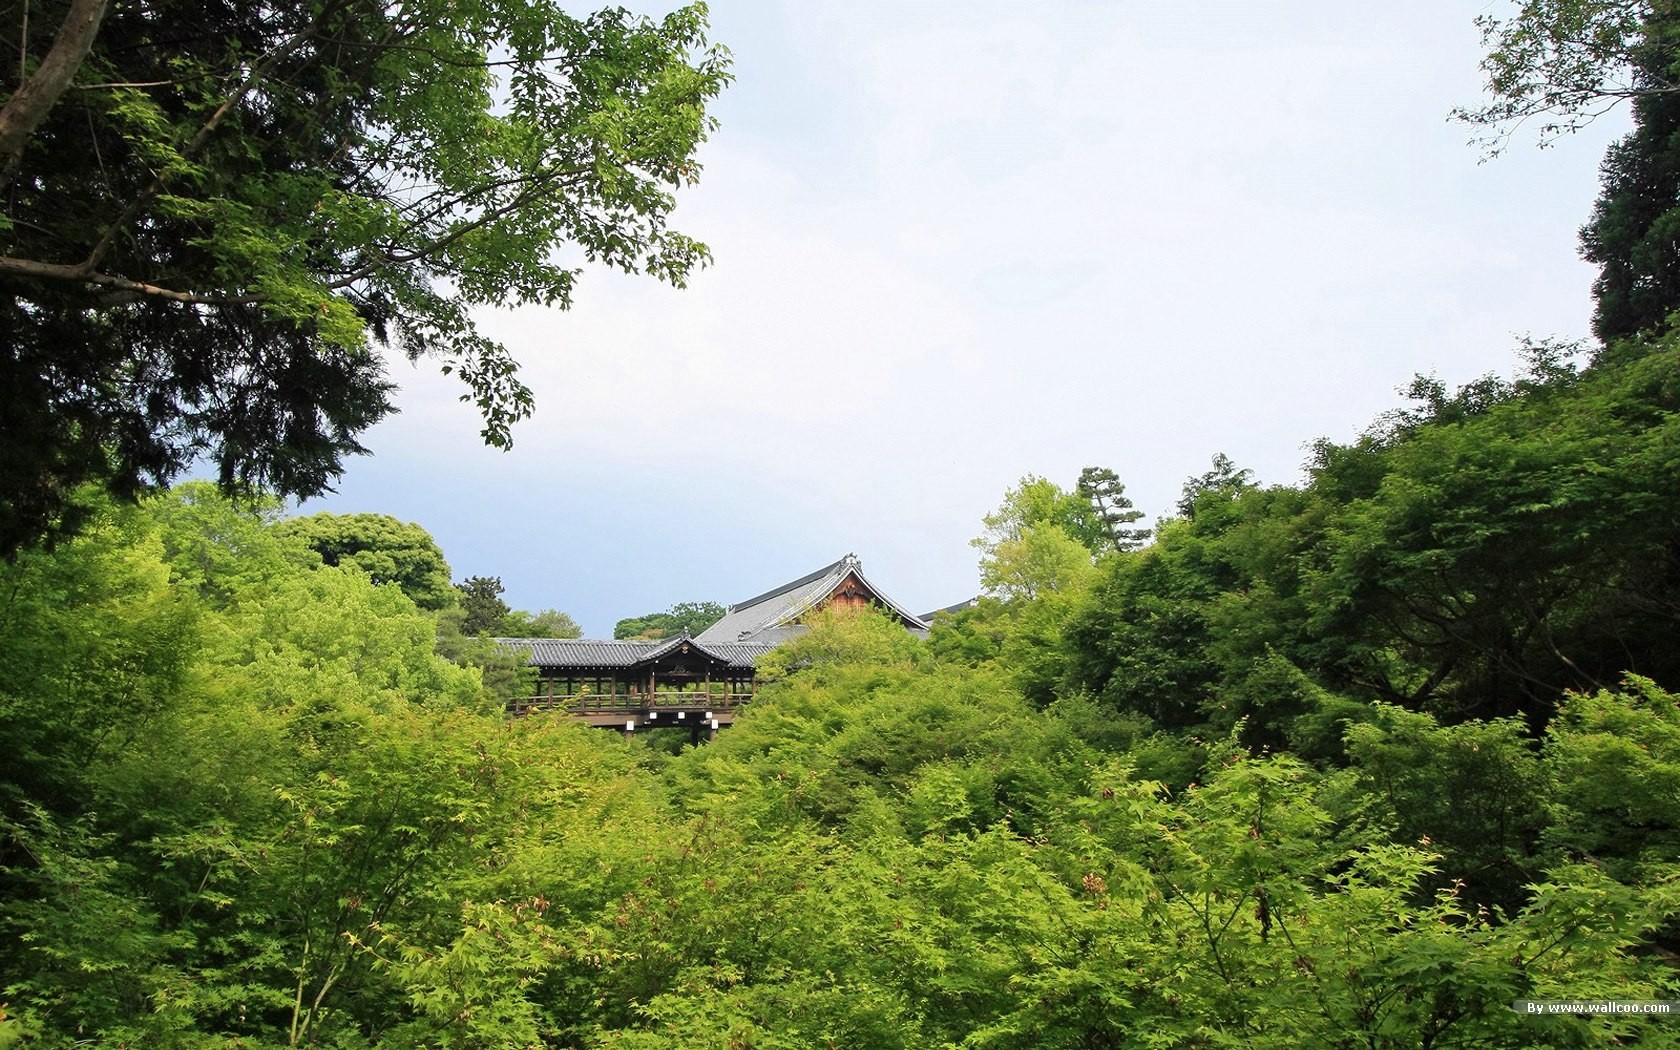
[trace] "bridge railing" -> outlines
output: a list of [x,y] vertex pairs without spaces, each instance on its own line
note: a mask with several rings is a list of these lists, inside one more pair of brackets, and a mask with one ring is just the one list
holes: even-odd
[[733,710],[752,699],[753,693],[685,691],[656,691],[629,693],[585,693],[553,696],[541,695],[510,700],[506,708],[510,715],[519,716],[539,711],[562,710],[579,714],[590,714],[620,712]]

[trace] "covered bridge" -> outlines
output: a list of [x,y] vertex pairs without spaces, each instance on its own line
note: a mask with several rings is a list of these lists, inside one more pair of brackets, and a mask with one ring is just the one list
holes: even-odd
[[537,695],[510,704],[510,714],[561,707],[588,724],[631,732],[640,727],[670,726],[689,728],[696,738],[731,723],[736,709],[750,701],[756,688],[755,665],[761,656],[808,629],[802,618],[822,609],[875,607],[902,623],[909,630],[924,634],[928,624],[893,601],[866,579],[857,556],[849,554],[830,565],[729,608],[720,620],[696,636],[683,635],[658,641],[556,639],[497,639],[506,648],[525,651],[540,675]]

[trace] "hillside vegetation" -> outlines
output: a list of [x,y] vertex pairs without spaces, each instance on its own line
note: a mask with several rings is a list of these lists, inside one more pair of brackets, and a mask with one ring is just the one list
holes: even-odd
[[500,704],[524,684],[403,591],[347,558],[328,566],[304,530],[196,484],[132,509],[109,505],[82,536],[1,567],[0,730],[9,746],[0,791],[1,1046],[1375,1047],[1673,1045],[1680,1032],[1667,1018],[1523,1015],[1516,998],[1675,998],[1680,925],[1680,705],[1676,700],[1680,463],[1677,348],[1668,340],[1622,345],[1578,371],[1541,352],[1521,379],[1423,395],[1351,445],[1320,444],[1304,485],[1257,488],[1229,464],[1196,482],[1149,546],[1073,540],[1086,504],[1038,478],[1011,492],[981,542],[996,595],[939,623],[925,643],[873,615],[827,618],[768,663],[762,697],[716,742],[674,754],[547,716],[505,720]]

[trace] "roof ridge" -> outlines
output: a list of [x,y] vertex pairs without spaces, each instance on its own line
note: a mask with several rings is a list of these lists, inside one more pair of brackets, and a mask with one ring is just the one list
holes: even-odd
[[781,585],[771,590],[742,602],[726,607],[726,615],[757,605],[797,588],[813,582],[832,573],[843,565],[857,560],[855,554],[848,553],[840,559],[803,577]]

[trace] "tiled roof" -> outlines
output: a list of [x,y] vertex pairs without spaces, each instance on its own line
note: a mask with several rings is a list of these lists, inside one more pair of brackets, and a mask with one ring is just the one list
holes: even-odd
[[728,609],[722,619],[697,636],[682,635],[659,641],[502,638],[494,639],[506,648],[529,652],[528,665],[550,668],[605,670],[636,667],[654,661],[685,642],[704,655],[735,669],[751,669],[762,655],[809,629],[794,621],[828,597],[850,575],[854,575],[891,612],[900,618],[908,629],[925,636],[927,624],[892,601],[863,577],[859,560],[851,553],[831,565]]
[[773,648],[775,643],[701,643],[683,634],[673,638],[658,641],[614,640],[496,638],[496,642],[507,648],[529,651],[528,665],[542,667],[571,668],[628,668],[656,659],[686,641],[701,653],[730,666],[744,669],[752,667],[759,656]]
[[955,604],[928,612],[920,615],[919,619],[930,623],[935,616],[941,613],[957,613],[975,607],[979,601],[979,597],[974,597]]
[[[888,598],[863,577],[860,562],[854,554],[848,554],[841,559],[813,573],[729,608],[723,618],[697,636],[697,640],[708,645],[717,642],[758,641],[771,629],[789,626],[797,617],[815,607],[838,587],[848,574],[854,574],[891,611],[903,619],[913,629],[925,630],[926,624]],[[774,636],[778,642],[788,639],[785,631]]]

